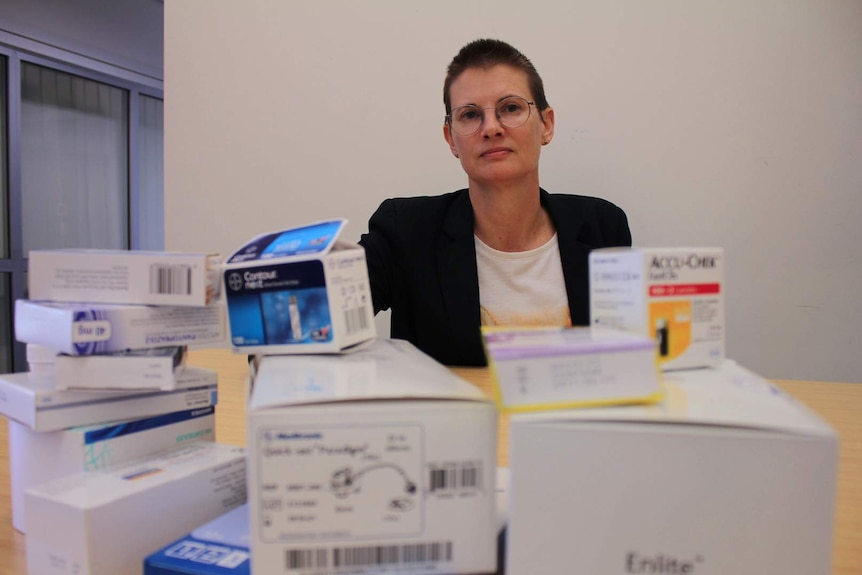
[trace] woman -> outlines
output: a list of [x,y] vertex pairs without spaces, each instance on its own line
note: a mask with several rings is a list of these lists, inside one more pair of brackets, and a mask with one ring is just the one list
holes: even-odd
[[417,347],[446,365],[486,365],[480,325],[589,325],[588,254],[593,248],[632,245],[625,212],[607,201],[583,196],[550,194],[539,187],[539,160],[541,147],[550,143],[554,134],[554,111],[546,100],[542,81],[532,63],[515,48],[499,40],[479,39],[463,47],[450,64],[444,86],[445,119],[442,131],[453,155],[459,159],[468,179],[468,188],[440,196],[391,199],[384,201],[369,221],[369,232],[360,239],[366,251],[375,312],[391,308],[391,337],[412,341]]

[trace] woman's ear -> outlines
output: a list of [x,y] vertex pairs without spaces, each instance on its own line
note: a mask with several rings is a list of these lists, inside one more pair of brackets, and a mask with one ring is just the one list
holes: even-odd
[[450,146],[450,150],[454,157],[459,158],[459,155],[456,148],[453,137],[451,133],[450,127],[448,123],[444,122],[443,128],[444,138]]
[[554,127],[555,117],[553,108],[549,107],[540,112],[543,126],[542,140],[542,145],[547,145],[552,141],[554,133]]

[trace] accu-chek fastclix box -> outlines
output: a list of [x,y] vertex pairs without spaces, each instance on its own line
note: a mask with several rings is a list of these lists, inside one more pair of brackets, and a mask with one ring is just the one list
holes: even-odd
[[280,354],[339,353],[375,338],[374,314],[364,250],[360,247],[337,239],[347,220],[339,219],[257,236],[229,257],[223,267],[224,290],[227,304],[230,342],[235,351],[246,353]]

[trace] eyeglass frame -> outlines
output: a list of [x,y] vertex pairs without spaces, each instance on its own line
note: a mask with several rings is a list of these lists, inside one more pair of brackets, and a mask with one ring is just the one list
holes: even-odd
[[[513,95],[504,98],[495,106],[480,108],[472,104],[467,104],[455,107],[450,112],[444,116],[444,121],[456,135],[466,137],[474,135],[480,131],[485,120],[485,111],[490,109],[495,110],[498,122],[505,127],[511,129],[516,129],[525,125],[529,120],[532,107],[536,106],[535,101],[528,100],[524,97]],[[509,126],[504,123],[498,111],[501,104],[510,99],[517,99],[525,101],[528,105],[527,109],[528,113],[526,118],[523,123],[516,126]],[[472,108],[481,113],[481,120],[476,129],[472,132],[465,134],[456,131],[452,122],[452,116],[455,111],[463,108]],[[537,111],[541,112],[537,107]]]

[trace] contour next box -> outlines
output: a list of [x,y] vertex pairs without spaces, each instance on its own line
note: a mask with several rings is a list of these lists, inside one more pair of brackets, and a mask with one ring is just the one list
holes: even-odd
[[34,300],[50,300],[54,301],[191,306],[206,306],[216,298],[220,285],[218,275],[218,254],[173,252],[84,249],[63,249],[59,250],[36,250],[29,252],[28,273],[29,297]]
[[26,373],[0,375],[0,414],[25,425],[36,431],[54,431],[82,425],[144,417],[180,411],[210,407],[217,404],[217,372],[188,366],[177,377],[177,389],[170,391],[116,391],[58,390],[52,375],[37,375]]
[[19,531],[26,532],[24,505],[24,493],[27,488],[76,472],[103,468],[196,440],[214,441],[215,418],[213,406],[195,410],[189,410],[128,421],[80,427],[51,432],[37,432],[13,420],[9,420],[9,452],[13,526]]
[[658,340],[657,351],[661,368],[667,370],[721,365],[725,352],[724,302],[724,253],[722,248],[604,248],[592,251],[589,258],[591,325],[629,330]]
[[597,575],[648,573],[710,575],[755,575],[783,573],[830,573],[839,443],[834,430],[806,408],[768,382],[728,360],[718,369],[706,368],[665,374],[667,393],[663,403],[647,406],[604,408],[513,416],[511,423],[511,471],[507,573],[515,575],[546,573],[586,573]]
[[230,338],[234,350],[239,352],[274,354],[340,352],[376,337],[374,315],[364,250],[358,246],[336,240],[347,220],[334,220],[256,237],[229,258],[223,268]]
[[250,523],[254,572],[268,573],[287,570],[296,575],[343,572],[348,573],[409,572],[414,575],[494,572],[496,563],[496,409],[480,391],[403,340],[378,340],[351,355],[263,356],[256,367],[248,408]]
[[43,575],[139,575],[146,556],[196,527],[246,502],[246,457],[242,448],[209,442],[195,442],[185,446],[100,470],[78,473],[30,488],[26,491],[27,551],[27,572]]
[[226,337],[225,314],[224,306],[215,304],[203,307],[123,305],[75,303],[38,302],[18,299],[15,303],[15,336],[18,341],[39,345],[71,355],[87,355],[176,345],[202,347],[222,342]]

